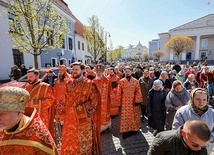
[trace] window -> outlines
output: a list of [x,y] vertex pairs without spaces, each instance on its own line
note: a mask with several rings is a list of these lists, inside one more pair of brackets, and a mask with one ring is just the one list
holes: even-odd
[[65,47],[65,40],[64,35],[60,35],[60,39],[62,42],[62,47],[60,47],[64,49]]
[[69,66],[71,63],[71,59],[68,59]]
[[69,50],[73,50],[73,43],[72,38],[69,37],[68,40],[68,48]]
[[207,48],[208,44],[208,39],[202,39],[201,42],[201,48],[204,48],[202,49]]
[[51,61],[51,66],[56,67],[57,58],[56,60],[56,58],[52,58]]
[[9,23],[10,27],[9,25],[9,31],[15,33],[13,32],[17,33],[20,33],[21,35],[21,29],[20,24],[16,18],[15,20],[15,15],[9,12],[8,15]]
[[12,49],[13,53],[13,56],[14,64],[19,66],[24,63],[23,53],[19,52],[20,51],[16,49]]
[[84,51],[84,43],[82,43],[82,51]]
[[78,48],[80,51],[80,41],[78,41]]
[[49,31],[47,31],[47,42],[48,44],[53,46],[53,31],[51,30]]
[[67,25],[70,30],[72,30],[72,26],[70,22],[69,21]]

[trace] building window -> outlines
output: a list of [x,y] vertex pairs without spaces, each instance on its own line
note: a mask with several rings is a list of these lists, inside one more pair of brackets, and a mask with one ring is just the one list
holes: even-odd
[[9,12],[8,15],[9,23],[10,27],[9,25],[9,31],[13,33],[20,33],[21,35],[21,31],[20,24],[15,18],[15,15]]
[[72,30],[72,26],[71,22],[67,22],[69,23],[67,25],[70,30]]
[[71,59],[68,59],[69,66],[71,63]]
[[53,32],[54,31],[50,30],[48,31],[47,32],[47,43],[52,46],[53,46]]
[[82,51],[84,51],[84,43],[82,43]]
[[73,43],[72,38],[69,37],[68,40],[68,48],[69,50],[73,50]]
[[12,49],[13,53],[13,57],[14,63],[15,65],[19,66],[24,63],[23,53],[19,52],[20,51],[16,49]]
[[78,48],[80,51],[80,41],[78,41]]
[[62,45],[61,48],[65,49],[65,39],[64,35],[60,35],[59,39],[62,41]]
[[208,45],[208,39],[202,39],[201,42],[201,48],[206,49]]
[[57,59],[56,58],[52,58],[51,61],[51,65],[52,67],[56,67],[57,61]]

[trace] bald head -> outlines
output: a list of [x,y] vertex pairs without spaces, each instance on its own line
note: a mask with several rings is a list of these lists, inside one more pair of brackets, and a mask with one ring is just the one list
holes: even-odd
[[211,136],[211,132],[209,128],[205,122],[201,120],[189,120],[184,124],[183,129],[186,133],[191,133],[189,134],[197,136],[200,140],[201,140],[205,142],[209,141]]

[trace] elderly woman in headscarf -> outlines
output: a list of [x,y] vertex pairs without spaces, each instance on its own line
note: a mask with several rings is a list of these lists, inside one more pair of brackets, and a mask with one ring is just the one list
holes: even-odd
[[[211,131],[211,143],[214,142],[214,130],[213,132],[214,126],[214,110],[208,105],[209,103],[209,96],[208,92],[204,89],[200,88],[196,88],[192,90],[190,95],[190,99],[188,103],[188,105],[186,105],[177,110],[176,114],[175,114],[172,126],[172,129],[176,129],[183,125],[186,121],[193,119],[200,119],[204,121],[207,124]],[[213,144],[211,145],[210,143],[209,146],[207,149],[208,153],[210,153],[213,147]]]
[[151,89],[150,90],[147,97],[147,114],[149,117],[149,125],[154,129],[153,131],[153,135],[156,136],[156,134],[164,130],[164,127],[166,115],[165,100],[167,94],[163,87],[162,81],[159,80],[155,80],[153,83],[153,88]]
[[176,112],[179,108],[187,104],[188,100],[189,102],[190,95],[189,91],[184,87],[180,81],[177,80],[172,83],[172,87],[170,91],[167,95],[165,102],[165,104],[167,111],[166,124],[166,128],[171,131],[173,119]]

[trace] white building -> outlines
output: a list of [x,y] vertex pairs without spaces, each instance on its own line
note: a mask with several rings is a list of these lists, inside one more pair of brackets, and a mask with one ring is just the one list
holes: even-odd
[[[214,60],[214,14],[210,14],[208,15],[190,22],[172,29],[165,33],[159,33],[159,40],[160,50],[164,52],[164,47],[167,41],[171,38],[177,36],[187,36],[193,39],[194,43],[193,51],[189,53],[182,53],[180,59],[181,60],[186,61],[192,61],[196,60],[197,61],[202,59],[207,58],[207,62],[208,61]],[[162,56],[161,61],[171,61],[179,59],[175,57],[171,54],[172,53],[167,53],[163,58]]]
[[143,46],[140,42],[136,45],[129,45],[128,47],[124,47],[123,52],[124,50],[122,57],[122,59],[128,60],[130,59],[134,59],[134,55],[135,57],[136,55],[140,57],[141,58],[142,58],[142,54],[146,52],[148,52],[148,48],[145,46]]

